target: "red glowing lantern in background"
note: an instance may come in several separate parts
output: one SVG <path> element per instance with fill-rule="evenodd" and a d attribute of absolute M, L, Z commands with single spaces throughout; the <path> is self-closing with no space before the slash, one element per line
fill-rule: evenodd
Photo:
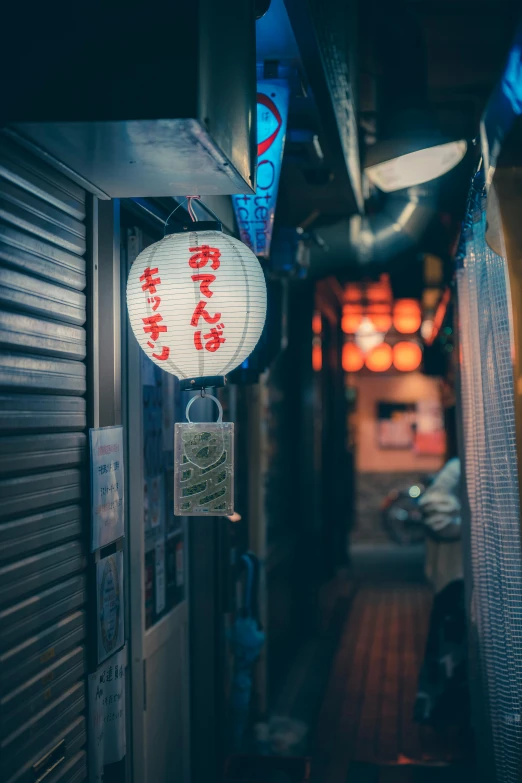
<path fill-rule="evenodd" d="M 413 334 L 419 330 L 422 320 L 420 306 L 418 301 L 414 299 L 400 299 L 395 302 L 393 314 L 393 323 L 396 330 L 401 333 L 406 334 Z"/>
<path fill-rule="evenodd" d="M 364 365 L 364 356 L 360 348 L 354 343 L 346 342 L 343 347 L 342 358 L 343 371 L 348 372 L 356 372 L 362 369 Z"/>
<path fill-rule="evenodd" d="M 363 309 L 361 305 L 349 304 L 343 306 L 343 313 L 341 326 L 342 330 L 345 334 L 355 334 L 357 331 L 363 319 Z"/>
<path fill-rule="evenodd" d="M 416 342 L 410 341 L 403 341 L 396 344 L 393 349 L 393 364 L 396 369 L 402 372 L 411 372 L 415 370 L 420 366 L 422 359 L 422 351 L 420 347 Z"/>
<path fill-rule="evenodd" d="M 368 310 L 367 314 L 378 332 L 385 333 L 389 331 L 392 325 L 391 309 L 389 305 L 385 304 L 373 304 Z"/>
<path fill-rule="evenodd" d="M 312 331 L 314 335 L 320 335 L 322 331 L 322 318 L 321 313 L 316 311 L 313 316 L 312 323 Z"/>
<path fill-rule="evenodd" d="M 392 365 L 393 358 L 392 349 L 390 345 L 386 343 L 383 343 L 370 351 L 365 360 L 366 367 L 373 372 L 386 372 Z"/>
<path fill-rule="evenodd" d="M 321 341 L 319 337 L 315 337 L 313 340 L 312 351 L 312 367 L 315 372 L 320 372 L 322 369 L 322 346 Z"/>

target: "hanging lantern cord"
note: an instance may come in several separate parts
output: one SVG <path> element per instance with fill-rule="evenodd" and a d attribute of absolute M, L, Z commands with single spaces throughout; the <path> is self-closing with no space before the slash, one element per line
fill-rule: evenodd
<path fill-rule="evenodd" d="M 198 222 L 198 218 L 193 208 L 192 201 L 201 199 L 201 196 L 188 196 L 182 200 L 168 216 L 164 225 L 164 236 L 165 238 L 168 223 L 173 214 L 182 206 L 187 202 L 187 210 L 193 222 Z M 216 215 L 203 201 L 201 205 L 205 211 L 209 213 L 217 222 L 221 222 Z"/>
<path fill-rule="evenodd" d="M 169 214 L 164 224 L 164 236 L 165 238 L 167 226 L 171 217 L 188 199 L 186 198 L 176 206 L 174 210 Z"/>
<path fill-rule="evenodd" d="M 214 212 L 202 201 L 200 196 L 187 196 L 188 206 L 188 211 L 193 221 L 197 222 L 198 218 L 193 209 L 192 200 L 196 200 L 200 201 L 202 208 L 216 220 L 216 222 L 220 222 L 220 220 Z"/>
<path fill-rule="evenodd" d="M 193 222 L 197 222 L 198 220 L 197 216 L 194 211 L 192 201 L 194 200 L 198 200 L 201 198 L 198 196 L 188 196 L 186 200 L 187 200 L 188 204 L 188 212 Z"/>

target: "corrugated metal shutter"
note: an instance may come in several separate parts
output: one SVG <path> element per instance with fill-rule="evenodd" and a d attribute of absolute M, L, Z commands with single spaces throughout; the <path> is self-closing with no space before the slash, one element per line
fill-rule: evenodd
<path fill-rule="evenodd" d="M 0 780 L 4 783 L 24 783 L 45 778 L 45 783 L 76 783 L 86 778 L 86 610 L 85 490 L 87 486 L 86 391 L 86 264 L 86 192 L 49 167 L 0 138 Z"/>

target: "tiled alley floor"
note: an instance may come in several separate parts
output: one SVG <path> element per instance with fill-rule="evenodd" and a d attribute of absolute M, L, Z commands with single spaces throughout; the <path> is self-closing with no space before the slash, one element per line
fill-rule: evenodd
<path fill-rule="evenodd" d="M 430 588 L 422 584 L 382 584 L 362 584 L 356 591 L 343 628 L 310 748 L 312 757 L 313 781 L 317 783 L 430 783 L 448 783 L 467 778 L 462 764 L 465 760 L 461 738 L 437 735 L 432 729 L 417 725 L 412 719 L 418 672 L 422 660 L 431 604 Z"/>

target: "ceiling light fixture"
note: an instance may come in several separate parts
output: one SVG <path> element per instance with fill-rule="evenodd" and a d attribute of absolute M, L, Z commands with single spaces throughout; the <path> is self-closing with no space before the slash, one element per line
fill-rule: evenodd
<path fill-rule="evenodd" d="M 447 173 L 461 162 L 467 152 L 467 142 L 461 139 L 442 143 L 434 143 L 433 139 L 428 141 L 413 143 L 400 143 L 396 140 L 383 143 L 379 142 L 370 148 L 365 167 L 365 172 L 369 180 L 382 191 L 388 193 L 422 184 L 438 178 Z"/>

